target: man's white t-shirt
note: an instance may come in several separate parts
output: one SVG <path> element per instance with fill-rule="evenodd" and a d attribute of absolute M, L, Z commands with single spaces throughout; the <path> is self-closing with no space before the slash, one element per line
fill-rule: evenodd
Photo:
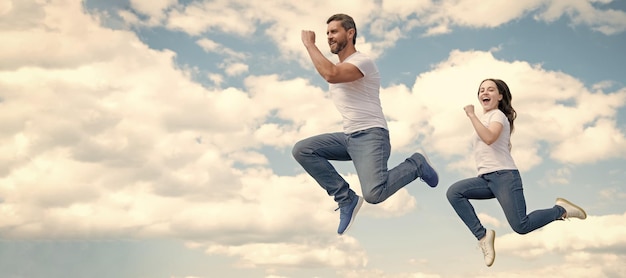
<path fill-rule="evenodd" d="M 490 145 L 488 145 L 474 132 L 474 138 L 473 143 L 474 155 L 479 176 L 483 174 L 489 173 L 500 170 L 516 170 L 517 168 L 511 155 L 509 145 L 510 147 L 510 125 L 504 113 L 498 109 L 493 109 L 480 117 L 480 120 L 484 126 L 489 127 L 490 124 L 494 122 L 498 122 L 502 124 L 503 128 L 500 135 L 496 141 Z"/>
<path fill-rule="evenodd" d="M 344 60 L 343 62 L 352 64 L 360 70 L 364 77 L 352 82 L 330 84 L 329 89 L 332 100 L 343 118 L 343 123 L 344 133 L 349 134 L 358 131 L 374 127 L 379 127 L 387 129 L 387 123 L 383 113 L 379 96 L 380 80 L 380 74 L 374 62 L 367 56 L 357 51 Z"/>

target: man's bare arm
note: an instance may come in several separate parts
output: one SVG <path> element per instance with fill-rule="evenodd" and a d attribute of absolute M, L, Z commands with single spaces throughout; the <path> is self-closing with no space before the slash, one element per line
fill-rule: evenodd
<path fill-rule="evenodd" d="M 338 83 L 351 82 L 359 79 L 363 77 L 363 75 L 357 67 L 348 63 L 340 63 L 336 65 L 326 58 L 315 44 L 315 35 L 314 31 L 302 30 L 302 41 L 318 73 L 329 83 Z"/>

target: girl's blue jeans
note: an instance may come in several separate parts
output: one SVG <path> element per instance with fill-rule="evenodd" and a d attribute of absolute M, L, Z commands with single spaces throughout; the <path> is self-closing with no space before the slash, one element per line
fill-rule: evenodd
<path fill-rule="evenodd" d="M 562 207 L 557 206 L 547 209 L 536 210 L 526 215 L 526 204 L 523 192 L 522 181 L 518 170 L 502 170 L 480 175 L 482 176 L 465 179 L 457 182 L 448 188 L 447 197 L 450 203 L 458 215 L 461 219 L 479 241 L 486 234 L 486 230 L 482 225 L 475 212 L 469 200 L 472 199 L 489 199 L 496 198 L 503 210 L 506 218 L 512 229 L 519 234 L 525 234 L 544 226 L 551 222 L 561 218 L 565 211 Z"/>

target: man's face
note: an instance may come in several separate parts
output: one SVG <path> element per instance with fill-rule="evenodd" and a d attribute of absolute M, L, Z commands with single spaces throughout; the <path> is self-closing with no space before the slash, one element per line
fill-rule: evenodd
<path fill-rule="evenodd" d="M 340 21 L 332 21 L 328 24 L 327 31 L 327 35 L 328 43 L 330 47 L 330 51 L 334 54 L 337 54 L 343 50 L 346 46 L 348 42 L 348 33 L 342 26 Z"/>

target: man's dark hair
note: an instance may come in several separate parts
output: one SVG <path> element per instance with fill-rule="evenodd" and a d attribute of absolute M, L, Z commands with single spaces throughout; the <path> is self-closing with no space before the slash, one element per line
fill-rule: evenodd
<path fill-rule="evenodd" d="M 335 14 L 328 19 L 326 23 L 328 24 L 329 23 L 333 21 L 340 21 L 342 26 L 346 31 L 350 29 L 354 29 L 355 31 L 353 38 L 353 42 L 354 46 L 356 44 L 357 30 L 356 25 L 352 17 L 348 15 L 344 14 Z"/>

